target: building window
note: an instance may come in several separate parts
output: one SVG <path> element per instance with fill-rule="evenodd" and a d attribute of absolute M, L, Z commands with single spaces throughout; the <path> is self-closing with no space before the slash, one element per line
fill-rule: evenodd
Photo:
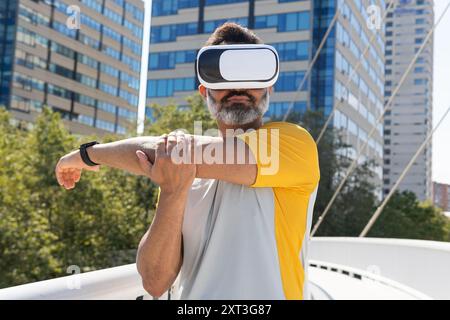
<path fill-rule="evenodd" d="M 153 97 L 166 97 L 173 96 L 174 92 L 181 91 L 195 91 L 195 77 L 188 78 L 164 79 L 148 80 L 147 87 L 148 97 L 152 98 Z"/>
<path fill-rule="evenodd" d="M 177 14 L 179 9 L 195 8 L 199 6 L 199 0 L 152 0 L 152 16 L 159 16 L 172 15 Z"/>
<path fill-rule="evenodd" d="M 193 22 L 189 23 L 175 24 L 170 25 L 156 26 L 151 27 L 151 43 L 171 42 L 176 40 L 178 36 L 194 35 L 198 33 L 198 22 Z"/>
<path fill-rule="evenodd" d="M 292 72 L 281 72 L 279 76 L 278 80 L 275 85 L 275 92 L 297 91 L 300 84 L 303 80 L 305 73 L 306 72 L 300 71 L 294 71 Z M 308 83 L 306 80 L 301 89 L 303 91 L 304 91 L 308 89 Z"/>
<path fill-rule="evenodd" d="M 272 28 L 277 28 L 277 32 L 284 32 L 306 30 L 310 30 L 310 12 L 306 11 L 301 12 L 294 12 L 281 14 L 260 16 L 255 16 L 255 29 Z"/>
<path fill-rule="evenodd" d="M 192 63 L 195 61 L 197 52 L 196 50 L 186 50 L 184 51 L 174 51 L 166 52 L 150 53 L 149 60 L 149 70 L 174 69 L 177 63 Z"/>
<path fill-rule="evenodd" d="M 305 60 L 309 59 L 309 41 L 300 41 L 296 42 L 291 42 L 275 43 L 271 45 L 277 50 L 279 57 L 281 61 L 288 61 Z"/>

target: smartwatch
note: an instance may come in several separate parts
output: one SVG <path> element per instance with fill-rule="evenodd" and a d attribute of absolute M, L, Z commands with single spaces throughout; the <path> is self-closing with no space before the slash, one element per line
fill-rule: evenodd
<path fill-rule="evenodd" d="M 88 155 L 87 150 L 87 148 L 97 144 L 100 144 L 96 141 L 91 141 L 93 142 L 86 143 L 81 145 L 79 149 L 80 151 L 81 158 L 86 165 L 91 166 L 95 166 L 99 165 L 91 160 Z"/>

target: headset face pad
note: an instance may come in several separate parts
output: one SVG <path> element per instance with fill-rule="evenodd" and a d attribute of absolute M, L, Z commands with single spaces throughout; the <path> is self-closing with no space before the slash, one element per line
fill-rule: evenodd
<path fill-rule="evenodd" d="M 220 45 L 204 47 L 199 51 L 196 61 L 196 73 L 200 83 L 204 85 L 206 88 L 218 90 L 223 89 L 253 89 L 268 88 L 276 83 L 279 73 L 279 58 L 276 49 L 269 45 L 253 44 Z"/>

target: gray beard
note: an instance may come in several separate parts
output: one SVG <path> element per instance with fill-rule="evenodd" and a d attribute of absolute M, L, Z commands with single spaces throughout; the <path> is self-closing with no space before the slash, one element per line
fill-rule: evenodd
<path fill-rule="evenodd" d="M 246 124 L 251 123 L 260 118 L 266 113 L 269 107 L 269 102 L 270 98 L 267 89 L 258 106 L 252 105 L 247 105 L 239 103 L 236 103 L 226 107 L 219 106 L 216 100 L 210 96 L 207 90 L 207 102 L 208 108 L 212 115 L 214 119 L 224 123 L 231 126 L 242 125 Z"/>

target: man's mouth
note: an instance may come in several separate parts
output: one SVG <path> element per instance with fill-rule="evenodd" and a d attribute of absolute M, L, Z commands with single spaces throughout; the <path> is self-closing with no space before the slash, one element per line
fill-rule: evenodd
<path fill-rule="evenodd" d="M 251 100 L 248 97 L 244 96 L 233 96 L 227 99 L 227 101 L 231 102 L 236 102 L 234 103 L 238 102 L 242 103 L 244 102 L 248 102 Z"/>

